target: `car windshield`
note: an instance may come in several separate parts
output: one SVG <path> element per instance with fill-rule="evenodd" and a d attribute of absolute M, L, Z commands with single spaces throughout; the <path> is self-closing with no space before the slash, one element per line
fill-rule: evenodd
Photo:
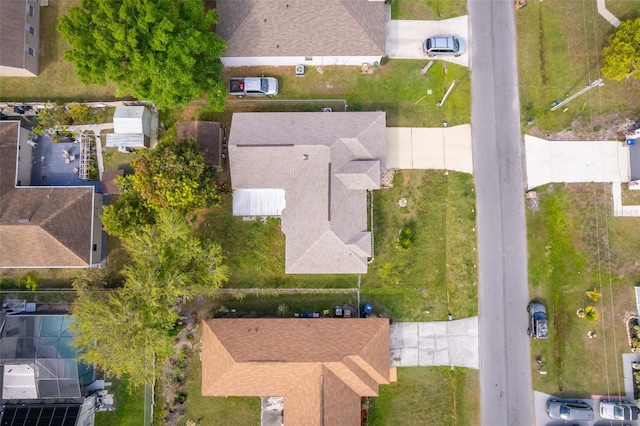
<path fill-rule="evenodd" d="M 617 418 L 623 418 L 624 416 L 624 409 L 620 406 L 616 405 L 615 407 L 614 405 L 614 417 Z"/>
<path fill-rule="evenodd" d="M 453 50 L 457 52 L 458 50 L 459 52 L 459 42 L 457 38 L 456 37 L 452 37 L 453 41 Z"/>
<path fill-rule="evenodd" d="M 261 91 L 265 93 L 267 92 L 268 88 L 268 83 L 267 79 L 263 78 L 261 80 Z"/>
<path fill-rule="evenodd" d="M 570 414 L 570 409 L 568 406 L 564 405 L 563 404 L 560 408 L 560 414 L 561 418 L 568 418 Z"/>

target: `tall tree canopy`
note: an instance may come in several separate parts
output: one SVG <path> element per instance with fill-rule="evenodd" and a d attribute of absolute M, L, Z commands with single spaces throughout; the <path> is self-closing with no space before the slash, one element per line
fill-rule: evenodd
<path fill-rule="evenodd" d="M 121 193 L 116 202 L 104 207 L 102 217 L 103 225 L 108 234 L 122 238 L 127 238 L 143 225 L 154 223 L 157 211 L 168 209 L 173 209 L 185 214 L 219 203 L 220 197 L 216 180 L 217 170 L 205 163 L 204 157 L 193 140 L 188 140 L 181 142 L 168 141 L 159 144 L 155 149 L 141 152 L 132 163 L 134 171 L 133 175 L 117 178 Z"/>
<path fill-rule="evenodd" d="M 219 196 L 215 180 L 217 171 L 212 167 L 207 165 L 194 140 L 190 139 L 182 142 L 166 142 L 158 144 L 155 149 L 142 152 L 132 163 L 134 173 L 129 176 L 133 190 L 140 194 L 145 201 L 151 208 L 160 209 L 171 208 L 187 213 L 218 202 Z"/>
<path fill-rule="evenodd" d="M 635 18 L 637 19 L 624 21 L 609 38 L 609 45 L 604 48 L 602 52 L 602 73 L 605 78 L 618 81 L 630 76 L 636 78 L 640 78 L 638 71 L 640 67 L 640 18 Z"/>
<path fill-rule="evenodd" d="M 85 83 L 105 84 L 107 80 L 115 82 L 121 95 L 130 94 L 140 99 L 153 102 L 161 109 L 182 105 L 201 96 L 208 90 L 208 99 L 214 108 L 222 109 L 226 95 L 220 76 L 222 65 L 219 57 L 226 47 L 225 42 L 212 31 L 218 17 L 214 9 L 205 13 L 202 0 L 82 0 L 82 7 L 71 8 L 66 16 L 61 17 L 57 28 L 71 45 L 71 50 L 65 52 L 65 57 L 75 65 L 80 80 Z"/>
<path fill-rule="evenodd" d="M 79 358 L 89 363 L 95 364 L 109 374 L 120 377 L 127 376 L 134 387 L 151 381 L 159 376 L 162 368 L 153 368 L 173 352 L 173 344 L 169 332 L 174 326 L 179 316 L 179 298 L 189 299 L 197 294 L 210 294 L 222 285 L 228 279 L 228 269 L 223 263 L 220 246 L 211 241 L 196 237 L 183 215 L 177 212 L 162 211 L 157 214 L 156 224 L 143 226 L 123 242 L 133 262 L 124 269 L 125 283 L 121 288 L 111 292 L 96 291 L 104 287 L 104 280 L 94 276 L 82 276 L 73 283 L 78 295 L 70 311 L 75 319 L 73 325 L 74 341 L 80 352 Z"/>

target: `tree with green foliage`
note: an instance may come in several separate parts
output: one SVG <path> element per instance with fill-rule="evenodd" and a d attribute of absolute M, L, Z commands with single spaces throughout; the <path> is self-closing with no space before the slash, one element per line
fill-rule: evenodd
<path fill-rule="evenodd" d="M 60 19 L 57 29 L 69 42 L 71 49 L 65 53 L 65 58 L 75 65 L 79 79 L 85 83 L 105 84 L 109 80 L 117 85 L 119 95 L 132 95 L 139 99 L 152 102 L 160 109 L 165 109 L 178 105 L 184 105 L 208 92 L 208 102 L 219 111 L 223 108 L 226 95 L 220 75 L 223 67 L 219 57 L 226 47 L 225 42 L 211 30 L 217 22 L 216 10 L 205 11 L 202 0 L 82 0 L 82 6 L 69 9 L 68 14 Z"/>
<path fill-rule="evenodd" d="M 180 142 L 167 142 L 159 143 L 155 149 L 142 152 L 132 163 L 134 173 L 129 177 L 132 189 L 141 195 L 150 208 L 157 209 L 176 209 L 185 213 L 218 203 L 220 199 L 215 179 L 217 175 L 216 169 L 206 164 L 203 156 L 193 139 Z"/>
<path fill-rule="evenodd" d="M 640 67 L 640 18 L 624 21 L 620 25 L 609 38 L 609 45 L 604 48 L 602 52 L 602 73 L 605 78 L 618 81 L 631 76 L 635 78 L 640 78 L 638 71 Z"/>
<path fill-rule="evenodd" d="M 155 212 L 147 206 L 140 194 L 130 188 L 123 190 L 121 185 L 121 193 L 113 204 L 104 205 L 101 218 L 103 227 L 108 234 L 123 239 L 135 233 L 140 227 L 154 223 L 155 219 Z"/>
<path fill-rule="evenodd" d="M 125 285 L 113 292 L 104 292 L 105 280 L 103 275 L 82 275 L 73 283 L 78 295 L 72 307 L 74 342 L 80 351 L 79 358 L 104 370 L 107 374 L 127 378 L 134 387 L 150 382 L 160 376 L 162 368 L 156 367 L 174 352 L 174 347 L 170 333 L 179 318 L 180 299 L 189 299 L 198 294 L 210 294 L 228 280 L 228 269 L 223 263 L 220 246 L 210 240 L 197 238 L 183 216 L 178 212 L 160 211 L 155 224 L 143 226 L 123 241 L 133 263 L 124 268 Z"/>

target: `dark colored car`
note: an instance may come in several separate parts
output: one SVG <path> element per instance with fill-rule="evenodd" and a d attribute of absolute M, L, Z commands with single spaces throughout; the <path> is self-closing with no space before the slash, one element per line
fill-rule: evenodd
<path fill-rule="evenodd" d="M 548 338 L 548 319 L 545 306 L 538 302 L 532 302 L 527 306 L 527 311 L 529 314 L 529 322 L 528 335 L 534 339 L 544 339 Z"/>
<path fill-rule="evenodd" d="M 592 407 L 588 403 L 578 400 L 562 400 L 550 399 L 547 403 L 547 412 L 550 418 L 558 420 L 573 421 L 590 421 L 594 419 L 594 415 Z"/>
<path fill-rule="evenodd" d="M 428 38 L 423 44 L 423 50 L 424 54 L 430 57 L 443 56 L 455 56 L 457 57 L 461 55 L 465 52 L 465 45 L 463 41 L 454 35 L 442 35 Z"/>

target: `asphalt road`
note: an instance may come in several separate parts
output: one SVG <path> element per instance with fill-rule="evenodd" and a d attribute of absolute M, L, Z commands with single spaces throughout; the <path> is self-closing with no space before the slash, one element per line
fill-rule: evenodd
<path fill-rule="evenodd" d="M 515 43 L 516 38 L 513 0 L 469 0 L 469 8 L 473 55 L 472 88 L 472 132 L 478 215 L 480 393 L 482 426 L 521 426 L 534 424 L 533 397 L 530 366 L 530 344 L 527 334 L 527 317 L 526 308 L 528 301 L 526 229 L 524 206 L 524 172 L 523 149 L 520 126 Z"/>

